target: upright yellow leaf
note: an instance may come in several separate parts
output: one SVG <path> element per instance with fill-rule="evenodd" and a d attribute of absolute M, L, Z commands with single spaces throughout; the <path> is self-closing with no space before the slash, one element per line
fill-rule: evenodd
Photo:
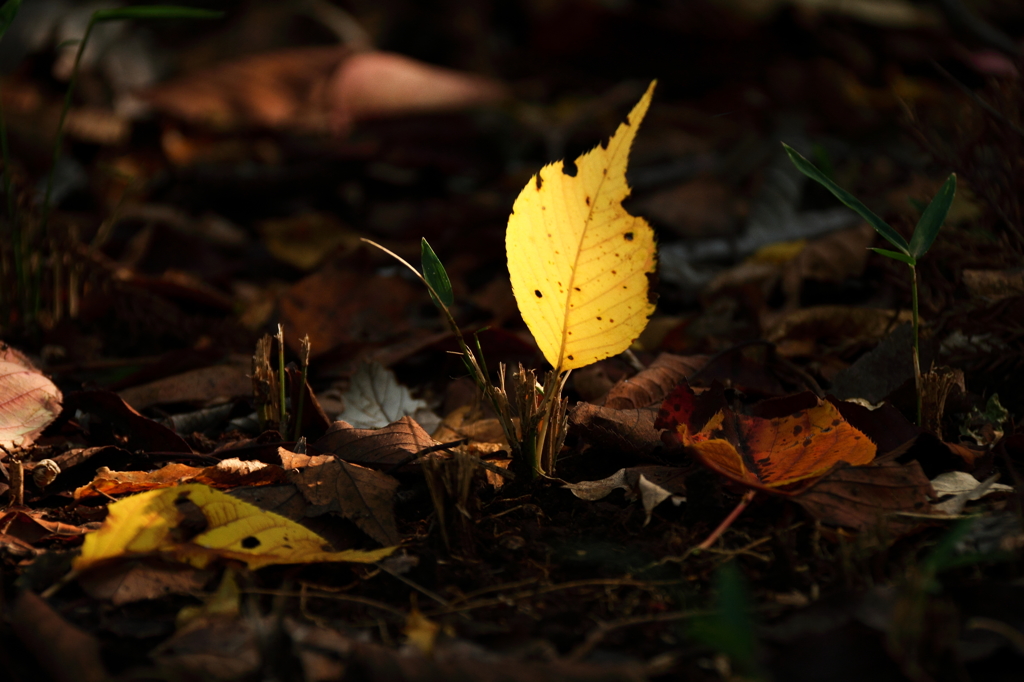
<path fill-rule="evenodd" d="M 655 80 L 606 145 L 599 146 L 576 159 L 576 175 L 567 175 L 559 162 L 549 164 L 530 180 L 517 199 L 507 226 L 506 244 L 511 283 L 521 314 L 545 357 L 556 369 L 567 370 L 582 367 L 626 350 L 641 333 L 655 308 L 648 298 L 648 276 L 655 268 L 655 247 L 653 231 L 644 219 L 627 214 L 621 203 L 631 193 L 625 176 L 630 148 L 652 98 Z"/>

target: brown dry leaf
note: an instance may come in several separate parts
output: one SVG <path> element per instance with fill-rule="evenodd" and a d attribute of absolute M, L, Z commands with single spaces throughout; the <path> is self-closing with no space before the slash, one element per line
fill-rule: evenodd
<path fill-rule="evenodd" d="M 343 461 L 327 455 L 311 456 L 290 452 L 281 448 L 279 453 L 290 480 L 298 489 L 309 503 L 319 509 L 307 511 L 307 515 L 315 515 L 331 512 L 337 512 L 352 521 L 369 536 L 386 546 L 398 544 L 400 540 L 393 509 L 395 492 L 400 484 L 396 479 L 377 471 Z"/>
<path fill-rule="evenodd" d="M 140 414 L 115 393 L 101 390 L 92 390 L 72 393 L 67 398 L 66 409 L 76 410 L 99 417 L 110 424 L 115 431 L 127 439 L 127 449 L 153 452 L 178 452 L 191 454 L 192 450 L 185 441 L 172 430 Z"/>
<path fill-rule="evenodd" d="M 0 343 L 0 446 L 7 448 L 28 446 L 39 433 L 55 420 L 61 410 L 62 395 L 55 385 L 32 365 L 23 354 Z"/>
<path fill-rule="evenodd" d="M 267 128 L 311 133 L 348 130 L 354 122 L 366 119 L 438 111 L 446 111 L 495 102 L 506 96 L 502 84 L 490 79 L 430 65 L 396 54 L 376 51 L 354 54 L 347 47 L 311 47 L 281 50 L 246 57 L 176 79 L 143 92 L 141 97 L 157 110 L 188 122 L 222 130 L 245 128 Z"/>
<path fill-rule="evenodd" d="M 353 123 L 362 120 L 427 112 L 449 111 L 498 102 L 507 96 L 506 88 L 495 80 L 431 65 L 394 53 L 375 51 L 352 55 L 342 63 L 331 79 L 327 97 L 335 130 L 347 130 Z"/>
<path fill-rule="evenodd" d="M 77 582 L 90 597 L 110 602 L 112 606 L 159 598 L 174 594 L 195 594 L 201 591 L 213 575 L 213 571 L 154 561 L 136 561 L 114 565 L 103 571 L 93 571 L 80 576 Z"/>
<path fill-rule="evenodd" d="M 280 467 L 257 461 L 242 461 L 238 459 L 225 459 L 214 466 L 202 468 L 193 467 L 179 463 L 171 463 L 154 471 L 111 471 L 105 467 L 101 467 L 92 482 L 74 491 L 74 499 L 133 493 L 175 486 L 186 482 L 201 483 L 215 488 L 228 489 L 243 486 L 262 486 L 282 483 L 287 479 L 284 470 Z"/>
<path fill-rule="evenodd" d="M 308 333 L 314 358 L 346 343 L 380 343 L 399 335 L 410 327 L 405 309 L 420 297 L 419 291 L 399 277 L 369 276 L 358 272 L 327 267 L 316 272 L 292 286 L 280 301 L 281 316 L 288 346 L 297 352 L 301 335 Z"/>
<path fill-rule="evenodd" d="M 880 523 L 886 524 L 891 531 L 898 532 L 907 527 L 916 525 L 915 521 L 893 516 L 895 512 L 931 513 L 931 500 L 937 496 L 917 461 L 906 464 L 888 462 L 872 466 L 853 467 L 841 465 L 792 498 L 816 518 L 827 524 L 865 530 L 878 527 Z"/>
<path fill-rule="evenodd" d="M 129 405 L 138 411 L 154 405 L 183 402 L 206 403 L 217 400 L 250 396 L 252 392 L 252 380 L 248 375 L 250 370 L 248 365 L 226 364 L 198 369 L 119 391 L 118 395 Z"/>
<path fill-rule="evenodd" d="M 141 93 L 140 97 L 158 111 L 188 122 L 220 130 L 254 127 L 315 132 L 328 130 L 329 120 L 325 97 L 327 84 L 339 65 L 351 52 L 347 47 L 333 46 L 288 49 L 245 57 L 196 72 L 156 86 Z"/>
<path fill-rule="evenodd" d="M 88 532 L 79 526 L 48 520 L 43 518 L 44 511 L 40 511 L 21 508 L 22 509 L 10 509 L 0 516 L 0 528 L 7 535 L 31 544 L 44 540 L 51 540 L 56 538 L 67 539 L 76 538 Z"/>
<path fill-rule="evenodd" d="M 311 445 L 319 452 L 331 453 L 345 461 L 366 466 L 389 467 L 396 465 L 408 459 L 411 455 L 437 444 L 412 417 L 404 417 L 381 429 L 356 429 L 344 421 L 335 422 L 324 436 Z"/>
<path fill-rule="evenodd" d="M 646 514 L 645 525 L 649 523 L 654 508 L 662 502 L 670 498 L 677 506 L 686 500 L 685 471 L 679 467 L 656 466 L 641 466 L 621 469 L 611 476 L 601 480 L 567 484 L 563 486 L 573 492 L 576 497 L 590 501 L 602 499 L 616 489 L 623 488 L 630 498 L 640 498 Z"/>
<path fill-rule="evenodd" d="M 579 403 L 569 410 L 568 418 L 570 427 L 590 445 L 599 449 L 614 452 L 633 457 L 645 457 L 662 446 L 661 434 L 655 427 L 657 412 L 654 408 L 634 409 L 616 409 L 584 403 Z"/>
<path fill-rule="evenodd" d="M 643 408 L 661 404 L 665 397 L 682 381 L 687 379 L 702 368 L 707 362 L 707 356 L 680 356 L 662 352 L 645 370 L 632 377 L 619 382 L 610 389 L 603 403 L 605 407 L 619 410 Z"/>

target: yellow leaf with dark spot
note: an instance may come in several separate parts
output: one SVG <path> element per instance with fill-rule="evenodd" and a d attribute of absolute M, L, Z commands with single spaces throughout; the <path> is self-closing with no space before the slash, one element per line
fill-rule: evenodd
<path fill-rule="evenodd" d="M 122 499 L 108 506 L 108 515 L 101 528 L 87 535 L 80 555 L 74 560 L 73 569 L 83 570 L 103 561 L 123 556 L 156 553 L 202 568 L 219 558 L 243 561 L 251 570 L 270 565 L 327 562 L 371 563 L 391 554 L 396 547 L 367 551 L 357 550 L 333 551 L 327 541 L 304 527 L 282 516 L 269 512 L 201 484 L 190 484 L 150 491 Z"/>
<path fill-rule="evenodd" d="M 576 159 L 576 175 L 566 175 L 563 163 L 548 164 L 529 181 L 515 202 L 505 236 L 511 283 L 521 313 L 547 361 L 560 370 L 579 368 L 626 350 L 644 329 L 655 307 L 648 297 L 648 275 L 654 271 L 656 254 L 653 230 L 644 219 L 627 214 L 621 203 L 631 193 L 625 177 L 629 152 L 639 126 L 651 102 L 655 80 L 609 141 Z"/>

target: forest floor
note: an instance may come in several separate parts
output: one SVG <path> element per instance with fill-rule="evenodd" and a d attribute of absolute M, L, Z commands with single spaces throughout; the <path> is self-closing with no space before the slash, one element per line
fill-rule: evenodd
<path fill-rule="evenodd" d="M 1024 12 L 1015 2 L 745 0 L 648 3 L 589 0 L 421 3 L 281 3 L 231 2 L 222 19 L 100 23 L 82 60 L 55 167 L 53 150 L 77 45 L 88 18 L 53 2 L 27 3 L 0 42 L 0 89 L 9 144 L 8 210 L 0 228 L 0 666 L 10 680 L 704 680 L 1019 680 L 1024 659 L 1024 91 L 1020 75 Z M 573 371 L 566 383 L 568 433 L 547 476 L 530 476 L 421 281 L 365 237 L 418 266 L 424 237 L 448 270 L 456 321 L 499 382 L 498 368 L 547 368 L 519 312 L 506 265 L 505 229 L 516 197 L 545 163 L 574 159 L 610 137 L 654 78 L 659 82 L 630 154 L 628 212 L 646 218 L 658 236 L 657 311 L 629 351 Z M 913 371 L 910 269 L 869 249 L 887 246 L 871 227 L 794 168 L 780 142 L 793 146 L 908 238 L 922 210 L 950 174 L 957 173 L 957 197 L 931 251 L 918 262 L 923 414 Z M 747 469 L 730 472 L 709 448 L 726 440 Z M 834 457 L 804 477 L 799 458 Z"/>

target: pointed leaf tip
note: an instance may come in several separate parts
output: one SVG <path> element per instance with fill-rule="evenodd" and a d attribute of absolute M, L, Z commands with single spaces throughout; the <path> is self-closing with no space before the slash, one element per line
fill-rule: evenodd
<path fill-rule="evenodd" d="M 453 290 L 445 268 L 425 238 L 421 238 L 421 263 L 424 279 L 433 290 L 430 296 L 433 300 L 435 292 L 445 307 L 451 307 L 454 301 Z"/>
<path fill-rule="evenodd" d="M 916 259 L 922 257 L 930 248 L 947 216 L 956 192 L 956 173 L 950 175 L 946 181 L 924 211 L 914 231 L 909 247 L 910 254 Z"/>

